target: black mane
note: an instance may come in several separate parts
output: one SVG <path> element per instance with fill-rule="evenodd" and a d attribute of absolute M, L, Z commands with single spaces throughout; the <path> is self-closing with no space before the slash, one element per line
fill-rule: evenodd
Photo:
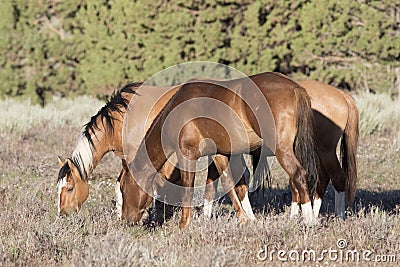
<path fill-rule="evenodd" d="M 96 130 L 100 130 L 100 126 L 97 120 L 99 116 L 102 125 L 106 131 L 110 131 L 112 133 L 114 129 L 114 120 L 117 120 L 111 115 L 113 111 L 114 112 L 123 113 L 128 106 L 129 102 L 128 100 L 122 96 L 123 93 L 136 94 L 135 90 L 144 83 L 138 82 L 130 82 L 117 91 L 114 91 L 110 98 L 102 108 L 98 111 L 96 115 L 92 116 L 90 120 L 84 127 L 83 135 L 86 137 L 92 147 L 95 148 L 92 138 L 90 133 Z M 61 181 L 64 177 L 71 174 L 71 170 L 66 161 L 59 171 L 57 182 Z M 78 159 L 73 157 L 69 158 L 79 171 L 82 178 L 87 177 L 87 172 L 83 173 L 84 168 L 80 164 Z"/>
<path fill-rule="evenodd" d="M 59 182 L 65 177 L 71 174 L 71 169 L 66 160 L 65 162 L 59 171 L 58 177 L 57 179 L 57 183 Z M 73 158 L 67 158 L 75 165 L 79 172 L 81 177 L 82 177 L 85 181 L 88 175 L 85 171 L 85 173 L 82 172 L 83 169 L 79 162 L 77 161 L 72 157 Z"/>
<path fill-rule="evenodd" d="M 58 175 L 57 183 L 63 179 L 63 178 L 71 173 L 71 170 L 68 164 L 65 162 L 61 168 Z"/>
<path fill-rule="evenodd" d="M 140 82 L 130 82 L 120 89 L 114 92 L 111 97 L 102 108 L 98 111 L 96 115 L 92 116 L 89 122 L 84 126 L 84 130 L 83 134 L 87 139 L 94 149 L 94 144 L 90 133 L 96 130 L 100 130 L 97 119 L 99 116 L 103 127 L 108 131 L 113 133 L 114 127 L 114 122 L 115 118 L 110 114 L 113 112 L 123 113 L 127 107 L 129 103 L 127 99 L 122 96 L 122 93 L 136 94 L 135 89 L 141 86 L 143 84 Z"/>

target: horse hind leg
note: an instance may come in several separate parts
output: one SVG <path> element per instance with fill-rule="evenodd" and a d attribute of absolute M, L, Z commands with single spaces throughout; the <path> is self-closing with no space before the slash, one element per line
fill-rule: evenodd
<path fill-rule="evenodd" d="M 345 191 L 345 187 L 346 177 L 344 171 L 340 168 L 336 176 L 332 180 L 333 185 L 335 189 L 335 215 L 343 219 L 344 220 L 346 219 L 345 208 L 346 210 Z"/>
<path fill-rule="evenodd" d="M 295 155 L 293 150 L 283 150 L 282 148 L 278 147 L 276 151 L 276 157 L 278 161 L 283 168 L 289 176 L 292 193 L 292 209 L 291 214 L 295 215 L 297 213 L 295 203 L 300 203 L 302 212 L 302 216 L 305 223 L 308 224 L 312 223 L 314 220 L 313 212 L 308 188 L 307 173 L 305 169 L 303 168 Z"/>
<path fill-rule="evenodd" d="M 299 194 L 293 181 L 290 178 L 290 185 L 292 198 L 290 214 L 290 218 L 292 219 L 298 216 L 299 215 L 300 207 L 300 199 Z"/>
<path fill-rule="evenodd" d="M 322 199 L 323 199 L 326 188 L 329 182 L 329 177 L 327 173 L 322 164 L 319 166 L 321 166 L 319 172 L 319 183 L 317 184 L 316 193 L 314 197 L 313 206 L 313 213 L 315 218 L 318 218 L 320 210 L 322 203 Z"/>
<path fill-rule="evenodd" d="M 292 198 L 290 210 L 290 218 L 292 219 L 296 218 L 299 214 L 300 210 L 300 200 L 299 193 L 293 180 L 294 179 L 289 179 L 289 181 L 291 192 L 291 198 Z"/>
<path fill-rule="evenodd" d="M 328 153 L 320 153 L 322 154 L 321 158 L 323 158 L 323 166 L 331 180 L 335 190 L 335 215 L 341 217 L 339 218 L 345 219 L 345 210 L 346 206 L 345 197 L 345 193 L 346 175 L 341 167 L 339 162 L 336 156 L 336 153 L 332 152 Z"/>
<path fill-rule="evenodd" d="M 345 193 L 344 191 L 340 192 L 336 191 L 336 188 L 335 191 L 335 215 L 343 219 L 344 220 L 346 219 L 345 210 L 346 206 L 345 201 Z"/>

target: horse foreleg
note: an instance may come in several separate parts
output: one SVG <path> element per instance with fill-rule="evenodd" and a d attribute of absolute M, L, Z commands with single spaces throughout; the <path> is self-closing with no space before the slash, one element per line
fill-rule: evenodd
<path fill-rule="evenodd" d="M 214 161 L 212 160 L 211 156 L 209 156 L 208 175 L 207 177 L 205 190 L 204 197 L 204 202 L 203 213 L 206 217 L 211 218 L 212 214 L 213 201 L 217 192 L 217 186 L 219 175 L 218 169 L 215 165 Z"/>
<path fill-rule="evenodd" d="M 187 227 L 190 222 L 191 216 L 191 204 L 194 191 L 194 184 L 195 174 L 196 160 L 191 157 L 184 157 L 183 155 L 178 158 L 179 165 L 181 169 L 180 171 L 183 189 L 182 202 L 182 216 L 179 225 L 180 231 Z"/>
<path fill-rule="evenodd" d="M 336 156 L 335 151 L 325 152 L 319 152 L 321 155 L 322 162 L 327 174 L 330 178 L 334 187 L 335 191 L 335 215 L 345 219 L 345 210 L 346 206 L 345 197 L 345 192 L 346 175 L 343 170 Z"/>
<path fill-rule="evenodd" d="M 221 180 L 225 193 L 226 191 L 231 200 L 235 211 L 235 213 L 241 224 L 245 223 L 248 219 L 239 199 L 234 188 L 235 186 L 235 180 L 232 174 L 231 166 L 229 164 L 228 157 L 220 155 L 215 155 L 217 156 L 213 157 L 220 174 L 222 172 Z M 231 161 L 232 159 L 234 157 L 231 157 Z"/>
<path fill-rule="evenodd" d="M 118 219 L 122 219 L 122 211 L 123 201 L 123 197 L 121 189 L 121 178 L 125 175 L 130 175 L 130 173 L 126 162 L 123 158 L 122 163 L 122 169 L 118 177 L 114 188 L 115 192 L 116 200 L 116 212 Z"/>
<path fill-rule="evenodd" d="M 245 213 L 251 220 L 255 220 L 256 219 L 252 209 L 248 194 L 248 188 L 246 184 L 246 180 L 248 181 L 250 177 L 250 173 L 248 169 L 247 168 L 243 155 L 239 155 L 241 156 L 237 156 L 231 157 L 231 165 L 234 166 L 238 166 L 242 167 L 238 170 L 241 172 L 237 175 L 241 175 L 241 176 L 240 180 L 236 183 L 235 188 L 236 193 L 241 203 L 243 209 Z M 235 168 L 233 168 L 233 171 L 235 171 Z"/>
<path fill-rule="evenodd" d="M 187 227 L 187 226 L 190 222 L 191 216 L 191 203 L 193 195 L 194 184 L 194 180 L 195 172 L 190 172 L 181 170 L 182 184 L 183 188 L 182 205 L 182 216 L 179 224 L 179 228 L 182 230 Z"/>
<path fill-rule="evenodd" d="M 124 170 L 121 170 L 121 172 L 116 182 L 115 187 L 116 205 L 116 212 L 118 219 L 121 219 L 122 217 L 122 209 L 123 201 L 121 189 L 120 182 L 120 180 L 123 174 Z"/>
<path fill-rule="evenodd" d="M 246 192 L 242 200 L 240 200 L 242 205 L 242 207 L 246 215 L 252 220 L 256 220 L 256 218 L 253 212 L 251 204 L 249 198 L 247 188 L 246 186 Z"/>

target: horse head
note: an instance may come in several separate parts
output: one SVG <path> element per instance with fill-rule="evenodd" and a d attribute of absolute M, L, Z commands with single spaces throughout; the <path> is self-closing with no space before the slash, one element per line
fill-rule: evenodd
<path fill-rule="evenodd" d="M 142 188 L 137 182 L 130 172 L 126 163 L 123 159 L 123 169 L 120 175 L 120 191 L 122 194 L 122 213 L 121 211 L 122 219 L 126 220 L 135 224 L 140 221 L 147 207 L 151 204 L 152 200 L 152 196 L 147 193 Z"/>
<path fill-rule="evenodd" d="M 87 199 L 89 192 L 88 184 L 87 181 L 83 180 L 79 169 L 73 161 L 69 157 L 66 161 L 58 157 L 58 160 L 61 167 L 59 171 L 58 180 L 58 213 L 68 215 L 74 211 L 79 211 L 83 202 Z"/>

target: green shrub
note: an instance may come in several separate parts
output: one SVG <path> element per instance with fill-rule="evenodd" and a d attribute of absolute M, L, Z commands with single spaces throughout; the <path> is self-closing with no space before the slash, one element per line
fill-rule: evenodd
<path fill-rule="evenodd" d="M 373 1 L 342 1 L 316 0 L 273 1 L 261 0 L 227 1 L 146 1 L 142 0 L 98 1 L 94 0 L 74 1 L 14 1 L 2 1 L 0 11 L 0 49 L 2 56 L 0 60 L 0 96 L 29 96 L 33 103 L 46 104 L 54 95 L 61 96 L 89 94 L 101 96 L 129 80 L 141 81 L 166 68 L 178 63 L 201 60 L 212 61 L 227 64 L 248 75 L 265 71 L 278 71 L 297 79 L 306 77 L 332 84 L 340 88 L 370 90 L 394 93 L 396 78 L 395 69 L 399 67 L 400 57 L 400 26 L 396 15 L 400 12 L 397 4 L 393 0 Z"/>

